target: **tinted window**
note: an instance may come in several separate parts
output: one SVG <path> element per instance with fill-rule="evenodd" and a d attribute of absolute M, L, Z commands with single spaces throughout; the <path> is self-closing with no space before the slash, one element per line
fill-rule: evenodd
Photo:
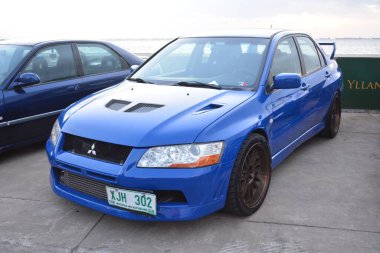
<path fill-rule="evenodd" d="M 317 50 L 314 44 L 309 38 L 305 37 L 297 37 L 297 40 L 299 44 L 302 54 L 304 61 L 306 74 L 310 73 L 320 68 L 322 66 L 321 65 Z"/>
<path fill-rule="evenodd" d="M 321 64 L 323 66 L 326 64 L 323 56 L 320 50 L 317 49 Z"/>
<path fill-rule="evenodd" d="M 23 72 L 31 72 L 37 74 L 40 78 L 42 83 L 72 78 L 76 76 L 76 71 L 74 58 L 72 50 L 71 45 L 57 45 L 55 46 L 47 47 L 38 52 L 27 65 Z"/>
<path fill-rule="evenodd" d="M 299 57 L 295 43 L 292 38 L 288 38 L 281 41 L 277 47 L 273 61 L 271 71 L 271 78 L 269 79 L 269 83 L 273 83 L 273 77 L 281 73 L 295 73 L 301 75 L 301 67 Z"/>
<path fill-rule="evenodd" d="M 7 77 L 16 67 L 23 59 L 29 52 L 32 48 L 28 46 L 10 45 L 0 45 L 0 86 L 2 83 Z"/>
<path fill-rule="evenodd" d="M 105 73 L 112 72 L 120 71 L 126 69 L 126 65 L 122 61 L 118 55 L 106 46 L 99 44 L 77 44 L 78 48 L 82 62 L 85 75 L 89 75 Z"/>
<path fill-rule="evenodd" d="M 243 38 L 205 37 L 203 38 L 182 38 L 175 41 L 168 45 L 133 74 L 131 78 L 139 78 L 159 84 L 166 85 L 184 81 L 187 82 L 194 82 L 209 83 L 220 86 L 224 88 L 249 87 L 256 87 L 258 79 L 260 75 L 260 70 L 269 40 L 262 38 Z"/>
<path fill-rule="evenodd" d="M 191 55 L 196 45 L 195 43 L 191 43 L 187 44 L 184 44 L 180 46 L 173 51 L 171 55 L 168 55 L 168 57 L 162 60 L 159 64 L 155 65 L 154 69 L 152 71 L 157 73 L 158 74 L 162 72 L 172 72 L 185 71 L 188 65 L 190 58 Z"/>

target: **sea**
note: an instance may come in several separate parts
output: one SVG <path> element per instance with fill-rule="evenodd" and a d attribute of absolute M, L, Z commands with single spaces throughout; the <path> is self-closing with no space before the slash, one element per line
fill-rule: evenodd
<path fill-rule="evenodd" d="M 375 56 L 380 57 L 380 38 L 340 38 L 336 39 L 317 39 L 317 41 L 322 42 L 335 41 L 337 49 L 336 50 L 336 56 L 352 55 L 361 56 L 359 55 L 371 56 Z M 116 39 L 106 40 L 117 45 L 131 52 L 143 57 L 147 57 L 168 43 L 173 39 L 170 38 L 154 38 L 150 39 Z M 331 48 L 324 46 L 323 48 L 327 54 L 331 53 Z"/>

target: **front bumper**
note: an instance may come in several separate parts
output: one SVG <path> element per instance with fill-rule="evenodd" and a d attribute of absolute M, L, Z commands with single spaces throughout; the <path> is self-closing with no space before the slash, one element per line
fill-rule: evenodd
<path fill-rule="evenodd" d="M 50 140 L 46 143 L 46 149 L 51 165 L 50 181 L 52 189 L 56 194 L 62 197 L 84 206 L 94 209 L 107 214 L 133 220 L 158 221 L 167 221 L 190 220 L 200 218 L 223 208 L 225 202 L 228 184 L 233 162 L 223 163 L 208 167 L 193 169 L 164 169 L 136 168 L 137 162 L 144 150 L 132 151 L 127 160 L 123 166 L 111 164 L 87 158 L 64 152 L 55 152 Z M 162 202 L 157 204 L 157 216 L 152 216 L 122 209 L 115 207 L 109 205 L 106 200 L 95 197 L 73 189 L 61 183 L 56 172 L 56 168 L 63 170 L 112 186 L 122 188 L 129 188 L 144 191 L 181 191 L 186 198 L 186 202 Z"/>

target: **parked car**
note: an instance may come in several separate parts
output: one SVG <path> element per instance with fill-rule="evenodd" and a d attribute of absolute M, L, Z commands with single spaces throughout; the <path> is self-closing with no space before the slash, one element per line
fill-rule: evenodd
<path fill-rule="evenodd" d="M 124 82 L 117 86 L 87 98 L 71 106 L 61 113 L 46 144 L 46 150 L 51 166 L 50 180 L 53 192 L 72 201 L 108 214 L 135 220 L 185 220 L 194 219 L 207 215 L 223 208 L 231 213 L 246 217 L 252 214 L 263 204 L 271 179 L 271 170 L 277 166 L 297 147 L 318 133 L 331 138 L 337 134 L 340 122 L 342 83 L 342 74 L 336 62 L 328 57 L 308 34 L 287 31 L 257 30 L 243 33 L 178 38 L 157 52 L 142 65 Z"/>
<path fill-rule="evenodd" d="M 72 103 L 90 94 L 123 81 L 131 72 L 130 66 L 142 64 L 142 60 L 136 56 L 110 43 L 94 41 L 64 41 L 32 42 L 13 42 L 1 41 L 0 46 L 0 151 L 26 144 L 47 139 L 55 120 L 60 112 Z"/>

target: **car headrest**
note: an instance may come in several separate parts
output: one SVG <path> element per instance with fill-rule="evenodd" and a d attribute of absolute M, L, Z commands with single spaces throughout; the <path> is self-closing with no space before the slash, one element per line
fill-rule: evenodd
<path fill-rule="evenodd" d="M 108 56 L 104 56 L 106 57 L 103 57 L 101 64 L 103 68 L 107 69 L 111 69 L 115 68 L 117 63 L 114 57 Z"/>
<path fill-rule="evenodd" d="M 47 60 L 43 57 L 42 56 L 38 56 L 33 59 L 32 66 L 34 72 L 39 73 L 43 71 L 47 70 L 48 66 Z"/>

